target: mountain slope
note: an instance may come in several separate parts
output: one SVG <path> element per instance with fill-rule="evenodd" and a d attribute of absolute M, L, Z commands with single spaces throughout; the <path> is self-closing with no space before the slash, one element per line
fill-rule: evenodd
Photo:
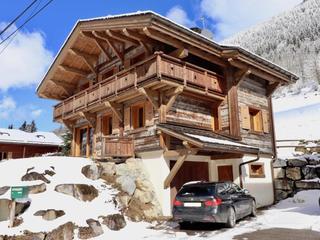
<path fill-rule="evenodd" d="M 283 93 L 291 92 L 295 94 L 299 93 L 301 89 L 306 87 L 312 90 L 320 89 L 319 85 L 320 83 L 320 0 L 306 0 L 293 9 L 271 19 L 254 27 L 240 33 L 228 39 L 224 40 L 223 44 L 239 45 L 277 64 L 297 74 L 301 78 L 297 83 L 281 91 Z"/>

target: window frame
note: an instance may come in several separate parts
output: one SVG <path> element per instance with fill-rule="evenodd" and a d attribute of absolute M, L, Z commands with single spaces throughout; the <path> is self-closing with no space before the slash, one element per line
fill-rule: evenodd
<path fill-rule="evenodd" d="M 249 165 L 249 177 L 252 178 L 263 178 L 267 177 L 265 175 L 265 168 L 264 163 L 252 163 L 250 164 Z M 257 173 L 259 174 L 254 173 L 253 168 L 252 170 L 252 166 L 257 166 L 262 167 L 262 173 Z"/>
<path fill-rule="evenodd" d="M 145 102 L 140 102 L 131 106 L 131 126 L 133 130 L 140 129 L 144 128 L 146 125 L 146 113 Z M 142 120 L 142 126 L 140 126 L 140 118 L 139 111 L 141 108 L 143 112 L 142 115 L 143 119 Z"/>
<path fill-rule="evenodd" d="M 263 122 L 262 111 L 261 109 L 250 106 L 248 106 L 249 115 L 250 119 L 249 118 L 250 124 L 250 132 L 254 133 L 263 134 L 264 130 L 263 129 Z"/>
<path fill-rule="evenodd" d="M 101 119 L 101 131 L 104 137 L 105 136 L 109 136 L 113 134 L 113 115 L 111 114 L 105 114 L 107 115 L 103 115 Z M 107 121 L 106 128 L 107 134 L 105 134 L 104 129 L 105 131 L 104 123 L 105 125 L 105 120 L 107 120 L 106 123 Z M 111 125 L 111 130 L 110 128 Z"/>

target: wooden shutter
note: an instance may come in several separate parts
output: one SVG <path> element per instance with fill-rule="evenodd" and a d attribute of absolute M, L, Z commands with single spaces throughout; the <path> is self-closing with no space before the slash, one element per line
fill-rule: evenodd
<path fill-rule="evenodd" d="M 154 116 L 153 112 L 153 108 L 152 104 L 148 101 L 146 101 L 145 106 L 145 112 L 146 126 L 152 126 L 154 123 L 153 118 Z"/>
<path fill-rule="evenodd" d="M 124 130 L 127 131 L 131 129 L 130 122 L 130 114 L 131 110 L 130 112 L 130 107 L 126 107 L 124 110 Z"/>
<path fill-rule="evenodd" d="M 249 131 L 250 127 L 250 117 L 249 110 L 248 106 L 241 106 L 241 110 L 242 124 L 242 128 L 244 129 L 248 129 Z"/>
<path fill-rule="evenodd" d="M 270 132 L 269 114 L 268 111 L 264 110 L 262 110 L 262 114 L 263 128 L 263 132 L 268 133 Z"/>
<path fill-rule="evenodd" d="M 112 116 L 112 134 L 119 134 L 119 120 L 114 113 Z"/>

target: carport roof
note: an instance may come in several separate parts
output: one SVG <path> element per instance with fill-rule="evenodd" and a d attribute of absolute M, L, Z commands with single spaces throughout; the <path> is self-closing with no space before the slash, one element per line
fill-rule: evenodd
<path fill-rule="evenodd" d="M 164 133 L 181 140 L 186 141 L 191 144 L 205 151 L 210 151 L 230 153 L 240 153 L 259 154 L 259 148 L 237 142 L 233 140 L 228 138 L 209 131 L 196 129 L 169 124 L 159 124 L 156 128 Z"/>

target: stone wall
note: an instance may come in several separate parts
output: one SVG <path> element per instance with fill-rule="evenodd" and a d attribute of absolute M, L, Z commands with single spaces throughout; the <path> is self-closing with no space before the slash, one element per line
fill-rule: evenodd
<path fill-rule="evenodd" d="M 278 159 L 273 163 L 274 171 L 276 200 L 279 201 L 288 197 L 292 196 L 297 192 L 302 190 L 315 189 L 320 189 L 320 153 L 306 154 L 300 156 L 292 157 L 285 159 Z"/>

